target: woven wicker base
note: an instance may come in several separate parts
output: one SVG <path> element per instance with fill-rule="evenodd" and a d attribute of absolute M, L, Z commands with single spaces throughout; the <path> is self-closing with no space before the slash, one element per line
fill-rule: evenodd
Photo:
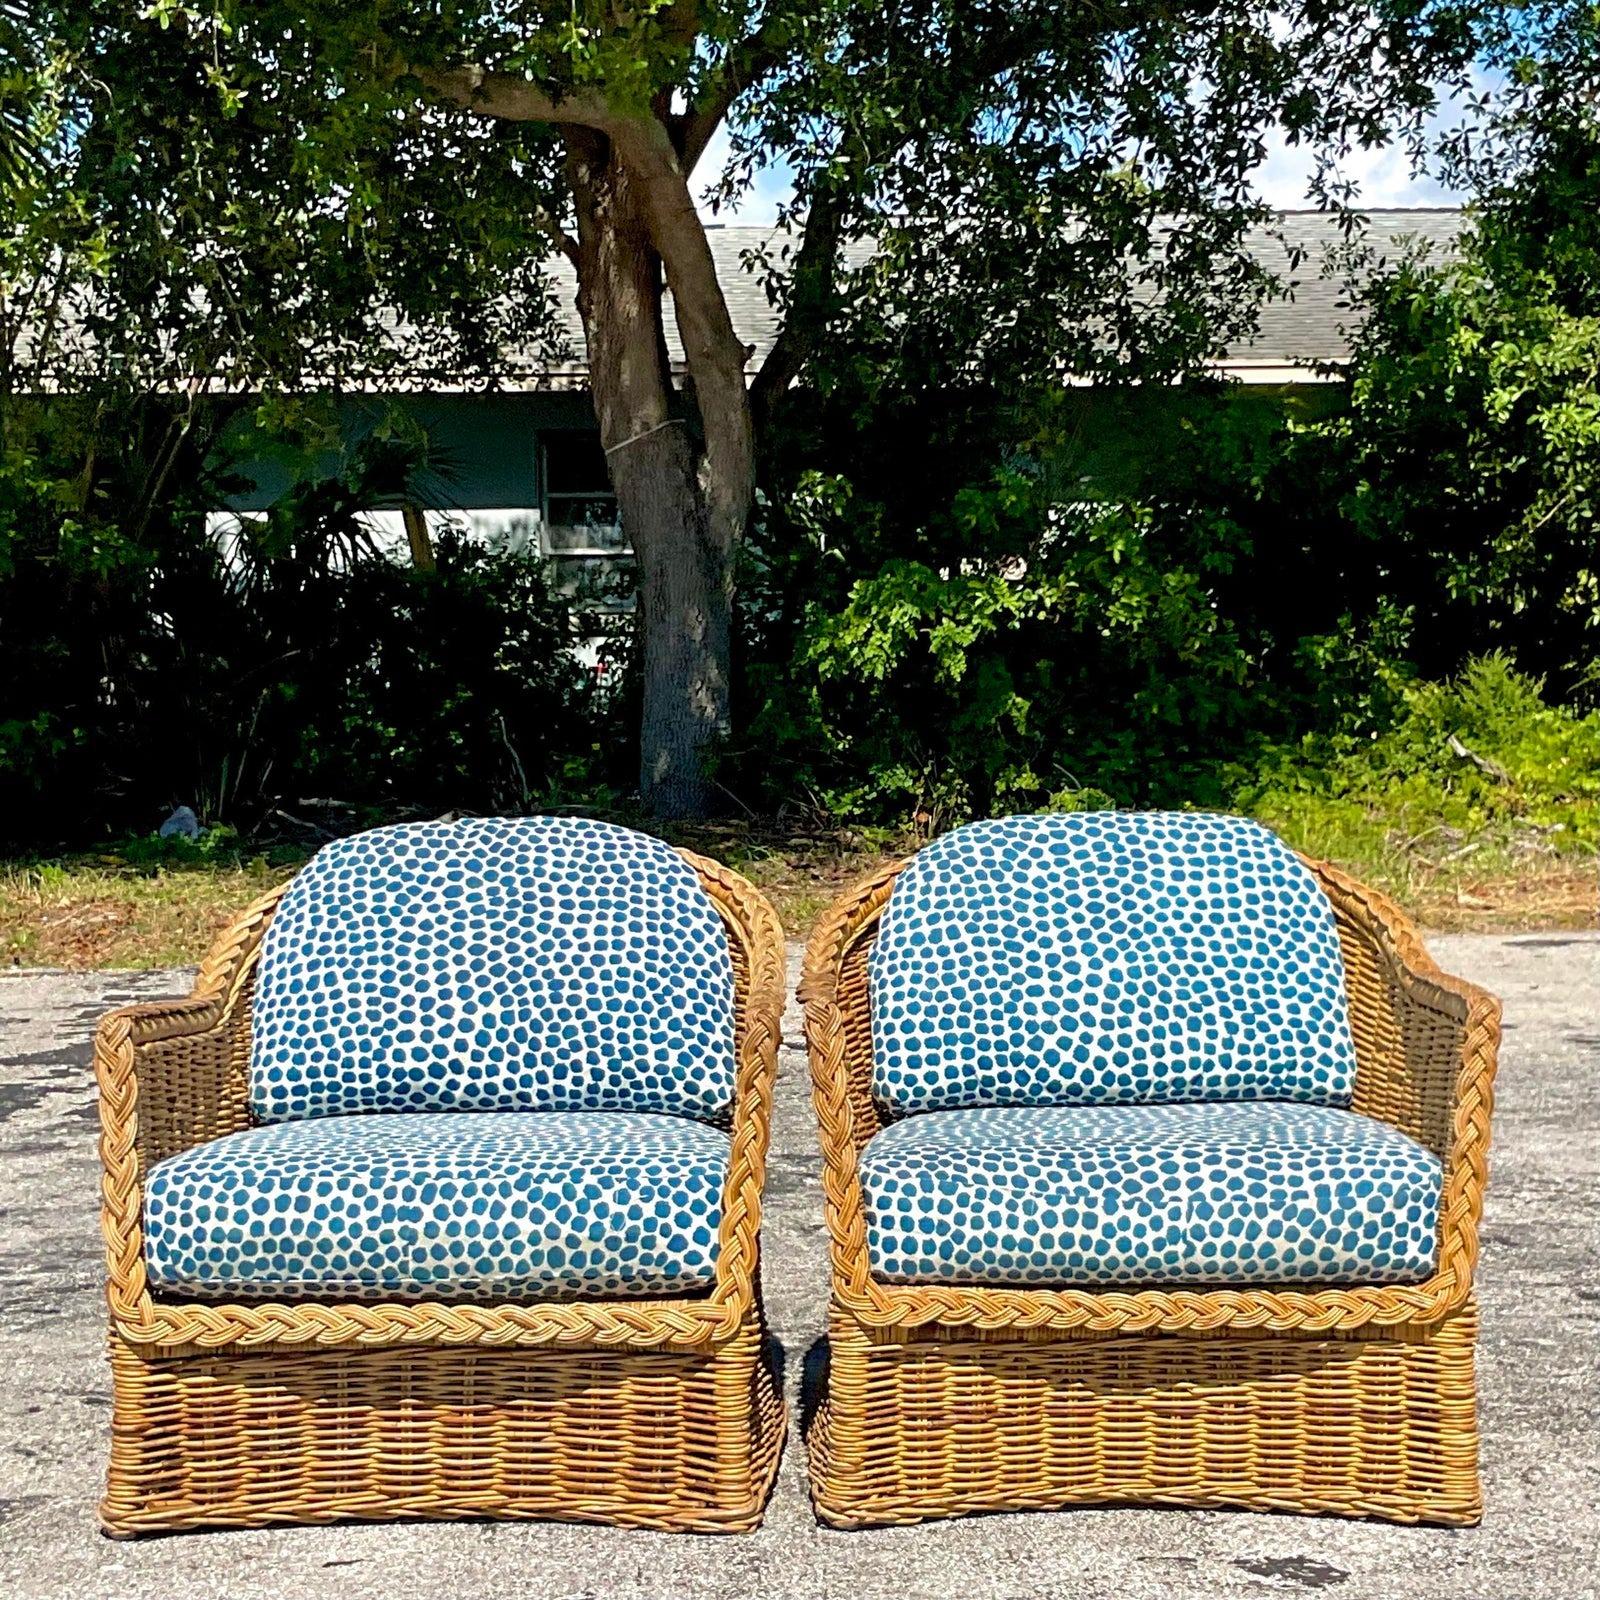
<path fill-rule="evenodd" d="M 1125 1502 L 1367 1516 L 1407 1522 L 1473 1523 L 1481 1516 L 1473 1369 L 1476 1313 L 1472 1307 L 1440 1324 L 1341 1336 L 1064 1336 L 1061 1332 L 995 1337 L 862 1329 L 837 1311 L 832 1319 L 828 1394 L 808 1440 L 810 1477 L 818 1513 L 836 1526 L 905 1523 L 966 1513 Z"/>
<path fill-rule="evenodd" d="M 754 1320 L 714 1354 L 590 1348 L 406 1348 L 262 1352 L 147 1360 L 126 1343 L 113 1340 L 114 1416 L 108 1491 L 100 1512 L 106 1532 L 122 1536 L 186 1528 L 369 1519 L 506 1517 L 603 1522 L 670 1530 L 739 1531 L 757 1526 L 778 1467 L 786 1421 Z"/>

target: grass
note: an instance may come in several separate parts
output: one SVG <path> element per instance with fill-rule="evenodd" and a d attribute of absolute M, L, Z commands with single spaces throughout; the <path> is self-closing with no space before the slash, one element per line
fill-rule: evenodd
<path fill-rule="evenodd" d="M 227 920 L 260 894 L 291 876 L 311 852 L 283 846 L 262 854 L 249 854 L 228 843 L 209 850 L 173 842 L 131 841 L 110 851 L 0 863 L 0 963 L 74 970 L 167 968 L 196 964 Z M 768 825 L 726 825 L 674 830 L 673 840 L 720 860 L 747 876 L 771 898 L 791 937 L 803 938 L 816 918 L 850 881 L 911 848 L 915 841 L 847 830 L 796 831 Z"/>
<path fill-rule="evenodd" d="M 1239 793 L 1239 804 L 1306 853 L 1334 861 L 1397 899 L 1424 926 L 1448 930 L 1594 927 L 1600 880 L 1600 714 L 1583 715 L 1544 703 L 1541 684 L 1516 672 L 1504 657 L 1488 656 L 1472 663 L 1453 682 L 1405 685 L 1394 721 L 1379 734 L 1308 742 L 1280 756 Z"/>
<path fill-rule="evenodd" d="M 152 969 L 196 964 L 231 915 L 293 873 L 306 854 L 279 850 L 268 856 L 213 855 L 188 859 L 149 860 L 117 852 L 11 863 L 0 868 L 0 959 L 9 965 L 72 969 Z"/>
<path fill-rule="evenodd" d="M 1331 861 L 1394 898 L 1423 927 L 1439 931 L 1525 931 L 1584 928 L 1600 926 L 1600 863 L 1591 849 L 1574 845 L 1535 827 L 1511 824 L 1464 830 L 1431 818 L 1396 816 L 1394 811 L 1350 802 L 1322 807 L 1309 817 L 1293 808 L 1258 807 L 1262 820 L 1307 854 Z"/>
<path fill-rule="evenodd" d="M 1500 657 L 1487 657 L 1449 683 L 1402 686 L 1397 714 L 1381 734 L 1306 741 L 1240 778 L 1236 803 L 1309 855 L 1329 860 L 1392 895 L 1424 928 L 1500 932 L 1600 925 L 1600 712 L 1584 716 L 1544 704 L 1539 684 L 1518 674 Z M 229 916 L 302 865 L 309 851 L 288 846 L 250 854 L 230 831 L 216 828 L 200 842 L 129 840 L 111 852 L 0 864 L 0 956 L 7 964 L 73 968 L 158 968 L 196 963 Z M 742 871 L 773 900 L 791 938 L 803 938 L 832 899 L 853 880 L 916 846 L 911 834 L 813 825 L 791 827 L 754 820 L 673 830 L 669 837 Z"/>
<path fill-rule="evenodd" d="M 267 856 L 214 858 L 203 862 L 132 862 L 116 854 L 69 856 L 0 867 L 0 959 L 10 965 L 78 970 L 167 968 L 196 964 L 229 916 L 296 870 L 306 853 L 279 850 Z M 1597 926 L 1597 865 L 1592 857 L 1556 854 L 1545 840 L 1467 841 L 1480 847 L 1439 862 L 1464 847 L 1446 835 L 1403 836 L 1364 815 L 1310 838 L 1295 817 L 1277 819 L 1294 841 L 1393 894 L 1425 928 L 1493 932 Z M 803 938 L 834 897 L 852 881 L 914 846 L 915 841 L 847 832 L 816 835 L 731 827 L 686 831 L 682 842 L 723 860 L 750 878 L 772 899 L 791 938 Z"/>

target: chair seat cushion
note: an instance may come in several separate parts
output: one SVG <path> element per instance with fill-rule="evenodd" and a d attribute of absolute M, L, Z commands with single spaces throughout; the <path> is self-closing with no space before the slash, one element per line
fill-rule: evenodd
<path fill-rule="evenodd" d="M 873 1271 L 883 1281 L 1010 1285 L 1108 1285 L 1374 1284 L 1419 1281 L 1433 1270 L 1442 1165 L 1431 1152 L 1391 1127 L 1339 1108 L 1253 1102 L 1199 1105 L 993 1108 L 926 1113 L 887 1126 L 870 1141 L 861 1160 Z"/>
<path fill-rule="evenodd" d="M 145 1198 L 145 1255 L 153 1291 L 198 1296 L 252 1297 L 545 1299 L 702 1292 L 713 1285 L 729 1139 L 709 1124 L 655 1113 L 488 1112 L 376 1114 L 253 1127 L 162 1160 L 151 1168 Z"/>

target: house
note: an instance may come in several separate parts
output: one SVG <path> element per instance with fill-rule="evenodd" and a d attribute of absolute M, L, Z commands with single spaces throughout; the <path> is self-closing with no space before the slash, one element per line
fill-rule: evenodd
<path fill-rule="evenodd" d="M 558 586 L 574 588 L 625 553 L 587 394 L 582 359 L 556 363 L 509 351 L 493 392 L 468 392 L 450 372 L 419 366 L 386 380 L 385 392 L 346 400 L 348 434 L 359 437 L 394 403 L 427 431 L 433 453 L 447 468 L 422 477 L 410 535 L 401 509 L 375 510 L 369 520 L 379 541 L 400 552 L 415 544 L 418 528 L 453 522 L 476 536 L 521 548 L 534 543 L 555 566 Z M 1320 211 L 1284 212 L 1276 227 L 1255 232 L 1248 245 L 1261 263 L 1289 286 L 1291 295 L 1263 305 L 1254 339 L 1216 364 L 1217 371 L 1245 386 L 1286 390 L 1327 382 L 1318 365 L 1338 362 L 1349 353 L 1343 329 L 1350 319 L 1345 278 L 1336 265 L 1345 242 L 1336 217 Z M 775 317 L 759 277 L 747 269 L 748 258 L 773 238 L 770 228 L 712 225 L 708 236 L 737 330 L 752 350 L 749 371 L 755 373 L 776 335 Z M 1452 254 L 1463 220 L 1458 208 L 1371 210 L 1368 239 L 1380 263 L 1425 251 L 1433 259 Z M 215 520 L 220 532 L 233 516 L 264 510 L 288 485 L 283 473 L 264 463 L 248 470 L 253 486 L 232 498 Z M 568 344 L 581 355 L 582 337 L 570 292 L 562 294 Z M 669 349 L 680 370 L 682 357 L 669 319 Z"/>

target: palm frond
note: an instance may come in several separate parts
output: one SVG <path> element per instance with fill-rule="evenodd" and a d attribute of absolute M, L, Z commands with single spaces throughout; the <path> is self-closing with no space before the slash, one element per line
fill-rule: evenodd
<path fill-rule="evenodd" d="M 38 58 L 37 43 L 29 28 L 30 9 L 22 0 L 0 0 L 0 186 L 12 187 L 36 169 L 42 157 L 24 91 Z"/>

